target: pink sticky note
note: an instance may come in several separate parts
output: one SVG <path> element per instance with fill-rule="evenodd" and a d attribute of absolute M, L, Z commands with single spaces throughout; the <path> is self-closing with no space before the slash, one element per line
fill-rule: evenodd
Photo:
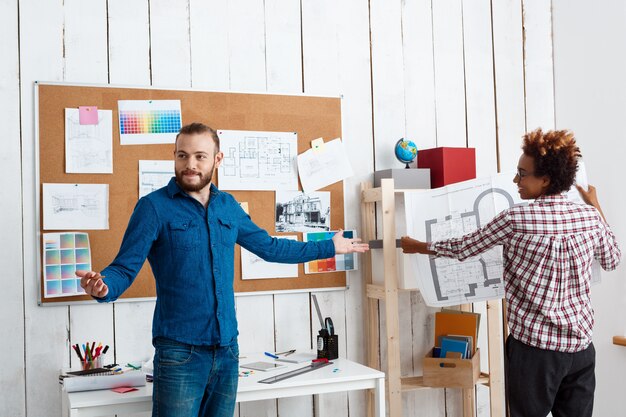
<path fill-rule="evenodd" d="M 129 387 L 118 387 L 120 388 L 115 388 L 111 390 L 118 393 L 125 393 L 134 391 L 138 390 L 137 388 Z"/>
<path fill-rule="evenodd" d="M 79 125 L 91 125 L 98 124 L 98 110 L 97 106 L 79 106 Z"/>

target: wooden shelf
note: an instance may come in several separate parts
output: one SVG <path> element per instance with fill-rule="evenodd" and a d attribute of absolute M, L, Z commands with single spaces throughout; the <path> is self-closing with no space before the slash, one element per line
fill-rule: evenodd
<path fill-rule="evenodd" d="M 614 336 L 613 339 L 613 344 L 617 345 L 626 346 L 626 336 Z"/>
<path fill-rule="evenodd" d="M 415 390 L 432 388 L 424 385 L 422 376 L 413 376 L 411 377 L 401 377 L 401 384 L 402 392 L 407 392 Z M 486 373 L 481 373 L 478 379 L 477 383 L 485 386 L 489 386 L 489 375 Z"/>

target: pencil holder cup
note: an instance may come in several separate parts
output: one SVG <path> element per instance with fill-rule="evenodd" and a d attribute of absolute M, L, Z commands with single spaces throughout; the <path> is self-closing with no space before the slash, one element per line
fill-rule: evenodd
<path fill-rule="evenodd" d="M 338 357 L 338 335 L 318 335 L 317 357 L 318 359 L 323 358 L 330 360 L 337 359 Z"/>
<path fill-rule="evenodd" d="M 102 355 L 95 358 L 96 359 L 83 361 L 81 362 L 83 371 L 84 370 L 89 370 L 99 368 L 101 368 L 104 362 Z"/>

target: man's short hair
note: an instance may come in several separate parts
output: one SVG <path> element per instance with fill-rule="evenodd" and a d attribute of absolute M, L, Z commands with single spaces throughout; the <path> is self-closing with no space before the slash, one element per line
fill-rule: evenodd
<path fill-rule="evenodd" d="M 181 128 L 176 137 L 176 142 L 181 134 L 189 135 L 202 134 L 208 133 L 214 141 L 215 147 L 215 153 L 219 152 L 220 146 L 220 141 L 216 131 L 210 127 L 202 123 L 195 122 L 186 125 Z"/>

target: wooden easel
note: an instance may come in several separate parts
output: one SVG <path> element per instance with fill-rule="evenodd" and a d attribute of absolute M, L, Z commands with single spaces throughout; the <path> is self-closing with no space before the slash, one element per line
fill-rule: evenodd
<path fill-rule="evenodd" d="M 382 235 L 382 244 L 384 268 L 384 285 L 374 285 L 372 278 L 371 253 L 366 253 L 363 257 L 363 273 L 366 283 L 365 298 L 364 302 L 367 307 L 368 333 L 367 337 L 368 343 L 367 350 L 368 366 L 380 369 L 379 334 L 379 300 L 384 301 L 386 320 L 387 358 L 387 381 L 389 412 L 389 417 L 402 417 L 402 409 L 401 392 L 406 391 L 427 388 L 424 384 L 421 376 L 401 377 L 400 362 L 400 342 L 398 296 L 398 275 L 396 261 L 395 193 L 400 193 L 404 191 L 394 189 L 394 179 L 381 179 L 381 187 L 373 188 L 371 182 L 361 183 L 361 201 L 362 239 L 367 242 L 377 239 L 375 215 L 375 204 L 380 202 L 382 211 L 382 229 L 378 235 Z M 502 313 L 497 302 L 487 301 L 488 350 L 489 374 L 482 374 L 477 382 L 490 387 L 490 409 L 492 417 L 505 416 L 504 393 L 504 376 L 501 358 L 503 354 L 503 329 L 498 326 L 498 316 Z M 475 415 L 475 400 L 474 389 L 463 389 L 463 417 L 471 417 Z M 372 416 L 373 408 L 371 394 L 368 401 L 368 415 Z M 461 306 L 462 310 L 471 311 L 471 304 Z"/>

